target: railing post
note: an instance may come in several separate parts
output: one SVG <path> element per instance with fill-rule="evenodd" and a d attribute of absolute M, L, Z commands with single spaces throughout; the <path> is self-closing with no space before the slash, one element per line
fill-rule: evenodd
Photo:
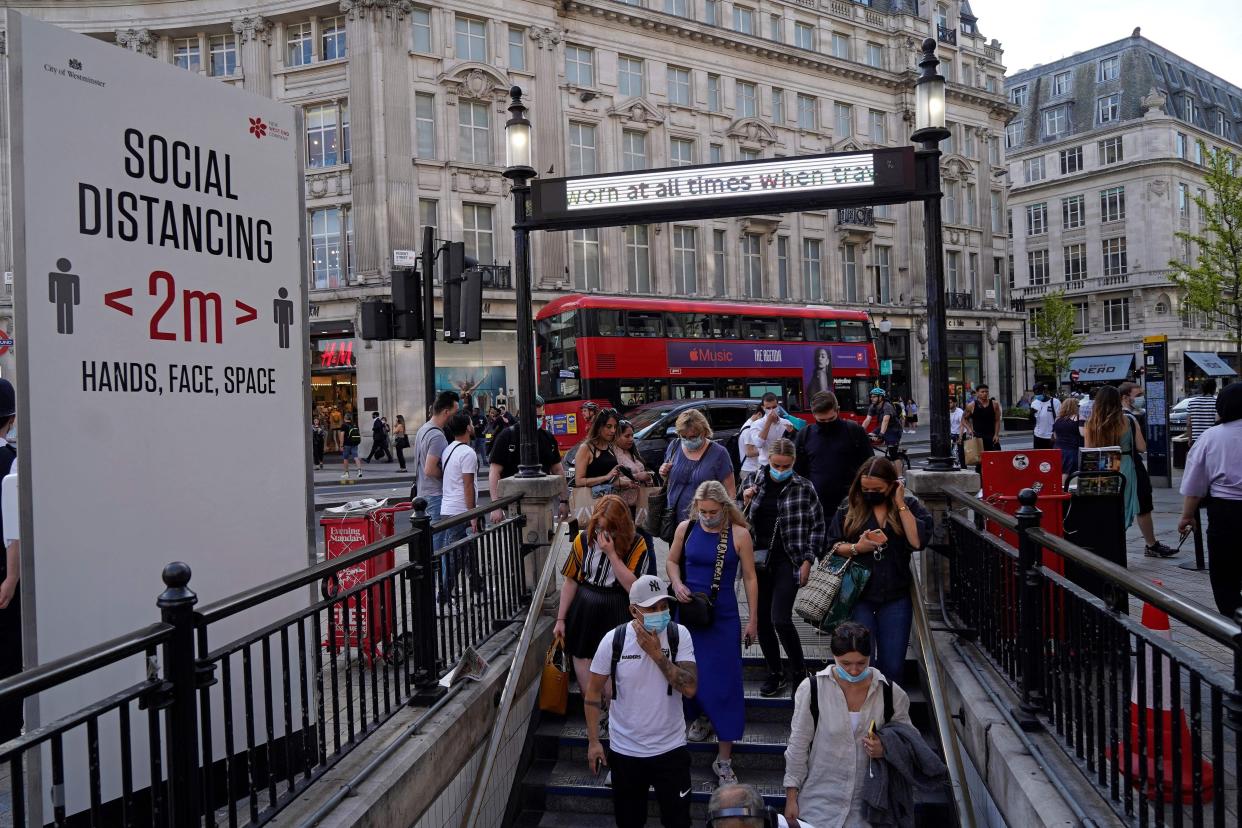
<path fill-rule="evenodd" d="M 408 703 L 412 706 L 424 706 L 432 704 L 447 691 L 438 684 L 434 552 L 430 517 L 426 511 L 427 503 L 422 497 L 413 500 L 414 510 L 410 525 L 418 531 L 408 548 L 413 571 L 414 665 L 414 691 Z"/>
<path fill-rule="evenodd" d="M 1017 642 L 1021 664 L 1020 704 L 1015 716 L 1024 731 L 1037 731 L 1043 729 L 1037 717 L 1042 708 L 1039 680 L 1042 673 L 1041 586 L 1041 546 L 1027 533 L 1031 528 L 1039 528 L 1042 514 L 1036 506 L 1038 495 L 1033 489 L 1025 488 L 1018 495 L 1020 507 L 1016 513 L 1019 557 L 1018 611 L 1017 616 L 1018 631 Z"/>
<path fill-rule="evenodd" d="M 157 599 L 163 622 L 173 628 L 169 640 L 163 647 L 163 661 L 169 706 L 165 715 L 165 738 L 169 761 L 169 810 L 171 824 L 178 826 L 193 826 L 201 824 L 201 785 L 197 712 L 196 623 L 194 608 L 197 602 L 197 595 L 187 587 L 191 577 L 191 568 L 183 562 L 172 562 L 163 569 L 162 578 L 166 588 Z"/>
<path fill-rule="evenodd" d="M 1233 638 L 1233 690 L 1224 698 L 1224 705 L 1226 712 L 1226 727 L 1233 732 L 1233 744 L 1237 745 L 1242 738 L 1242 632 L 1238 632 Z M 1242 608 L 1235 610 L 1233 620 L 1242 629 Z"/>

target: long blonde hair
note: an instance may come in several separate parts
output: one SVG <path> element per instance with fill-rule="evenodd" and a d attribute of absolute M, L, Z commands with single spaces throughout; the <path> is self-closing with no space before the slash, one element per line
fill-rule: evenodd
<path fill-rule="evenodd" d="M 711 500 L 720 504 L 730 524 L 746 527 L 748 523 L 733 499 L 729 497 L 726 489 L 721 482 L 714 480 L 708 480 L 700 484 L 696 491 L 688 513 L 688 519 L 693 522 L 698 520 L 699 514 L 698 505 L 701 500 Z"/>

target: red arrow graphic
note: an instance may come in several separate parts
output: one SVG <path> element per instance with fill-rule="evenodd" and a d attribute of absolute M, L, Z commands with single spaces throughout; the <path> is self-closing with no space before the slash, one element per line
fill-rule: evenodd
<path fill-rule="evenodd" d="M 235 300 L 235 304 L 238 309 L 244 311 L 244 314 L 236 319 L 235 324 L 240 325 L 253 320 L 257 318 L 257 309 L 239 300 Z"/>
<path fill-rule="evenodd" d="M 104 298 L 105 305 L 131 316 L 133 315 L 133 309 L 127 305 L 122 303 L 118 300 L 132 296 L 133 292 L 132 287 L 105 293 Z"/>

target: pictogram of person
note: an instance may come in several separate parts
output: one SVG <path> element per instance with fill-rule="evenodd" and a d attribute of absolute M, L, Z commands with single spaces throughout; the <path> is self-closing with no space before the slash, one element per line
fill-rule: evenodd
<path fill-rule="evenodd" d="M 56 263 L 57 271 L 49 272 L 49 302 L 55 304 L 57 317 L 57 330 L 59 334 L 73 334 L 73 307 L 80 303 L 80 276 L 69 272 L 73 264 L 66 258 L 59 258 Z"/>
<path fill-rule="evenodd" d="M 288 349 L 290 345 L 290 329 L 293 323 L 293 301 L 287 298 L 288 292 L 286 288 L 281 287 L 278 292 L 279 298 L 274 300 L 274 320 L 279 329 L 278 338 L 278 344 L 281 349 Z"/>

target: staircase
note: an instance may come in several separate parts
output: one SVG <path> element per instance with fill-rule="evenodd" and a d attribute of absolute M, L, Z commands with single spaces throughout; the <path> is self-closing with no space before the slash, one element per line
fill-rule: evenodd
<path fill-rule="evenodd" d="M 604 784 L 604 774 L 597 777 L 586 768 L 587 737 L 580 692 L 572 687 L 566 717 L 543 714 L 530 735 L 531 761 L 514 794 L 521 811 L 510 824 L 516 828 L 587 828 L 613 826 L 611 791 Z M 784 810 L 784 754 L 794 705 L 790 693 L 774 698 L 761 697 L 758 691 L 767 671 L 756 646 L 749 649 L 756 655 L 744 657 L 744 690 L 747 715 L 745 737 L 734 746 L 733 768 L 740 782 L 756 786 L 770 806 Z M 706 818 L 706 806 L 716 781 L 711 765 L 716 755 L 715 738 L 703 743 L 689 742 L 692 759 L 692 815 L 697 824 Z M 899 684 L 909 694 L 912 723 L 942 756 L 929 704 L 925 696 L 917 662 L 911 659 Z M 948 782 L 932 790 L 918 792 L 916 804 L 919 825 L 944 826 L 956 823 Z M 808 664 L 819 670 L 827 660 L 827 641 L 799 622 Z M 650 824 L 658 825 L 658 813 L 652 793 L 649 806 Z"/>

